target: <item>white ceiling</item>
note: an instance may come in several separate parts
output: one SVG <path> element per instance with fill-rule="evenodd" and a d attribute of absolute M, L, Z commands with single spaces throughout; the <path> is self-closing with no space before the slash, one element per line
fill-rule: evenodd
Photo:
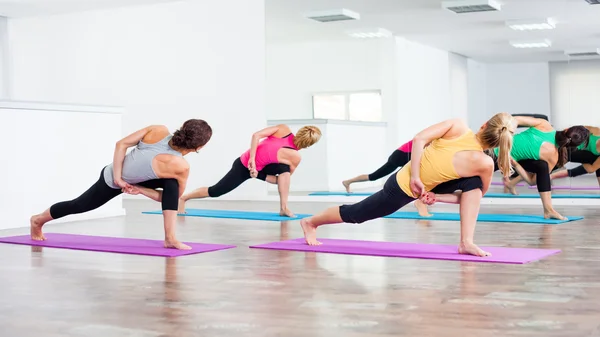
<path fill-rule="evenodd" d="M 0 16 L 11 17 L 21 17 L 54 14 L 92 10 L 119 7 L 166 2 L 173 2 L 178 0 L 0 0 Z"/>
<path fill-rule="evenodd" d="M 381 27 L 391 31 L 397 36 L 402 36 L 421 43 L 453 52 L 486 62 L 525 62 L 569 60 L 564 54 L 564 49 L 600 47 L 600 5 L 590 5 L 584 0 L 500 0 L 504 4 L 500 12 L 490 12 L 458 14 L 442 9 L 441 4 L 442 0 L 266 0 L 267 40 L 272 43 L 312 40 L 347 39 L 344 30 Z M 303 16 L 305 12 L 344 8 L 360 13 L 360 20 L 322 23 L 307 19 Z M 507 20 L 532 19 L 552 17 L 558 22 L 555 30 L 521 32 L 512 30 L 504 25 Z M 535 49 L 516 49 L 509 45 L 509 40 L 536 39 L 549 38 L 553 44 L 551 48 Z"/>
<path fill-rule="evenodd" d="M 500 12 L 455 14 L 441 8 L 441 0 L 266 0 L 266 12 L 267 41 L 273 43 L 313 40 L 349 39 L 344 32 L 349 29 L 373 28 L 380 27 L 391 31 L 397 36 L 403 36 L 418 42 L 487 62 L 539 61 L 568 60 L 564 53 L 564 49 L 600 47 L 600 5 L 589 5 L 583 0 L 500 0 L 504 5 Z M 173 1 L 178 0 L 0 0 L 0 15 L 14 17 L 61 13 Z M 307 11 L 346 8 L 360 13 L 362 19 L 355 21 L 321 23 L 306 19 L 303 15 Z M 558 22 L 557 29 L 549 31 L 515 32 L 504 25 L 506 20 L 541 18 L 552 17 Z M 552 48 L 538 49 L 515 49 L 509 45 L 508 40 L 548 38 L 553 42 Z M 220 1 L 216 0 L 195 0 L 200 1 Z"/>

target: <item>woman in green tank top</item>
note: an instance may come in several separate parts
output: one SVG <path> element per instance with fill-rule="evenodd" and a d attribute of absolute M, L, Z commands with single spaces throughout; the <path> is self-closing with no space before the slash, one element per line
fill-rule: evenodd
<path fill-rule="evenodd" d="M 578 163 L 583 164 L 572 169 L 558 171 L 551 175 L 551 179 L 558 179 L 568 177 L 574 178 L 575 177 L 595 172 L 599 184 L 600 186 L 600 128 L 589 126 L 584 126 L 590 133 L 588 141 L 579 146 L 569 154 L 569 162 Z"/>
<path fill-rule="evenodd" d="M 511 154 L 518 175 L 509 181 L 505 183 L 505 192 L 517 194 L 515 185 L 523 179 L 530 185 L 536 185 L 543 204 L 545 218 L 552 218 L 566 220 L 566 218 L 557 212 L 553 207 L 551 199 L 551 184 L 550 173 L 554 167 L 562 167 L 567 161 L 567 148 L 575 148 L 586 141 L 589 131 L 582 126 L 576 126 L 557 132 L 548 121 L 538 118 L 514 116 L 519 126 L 524 126 L 529 128 L 514 136 Z"/>

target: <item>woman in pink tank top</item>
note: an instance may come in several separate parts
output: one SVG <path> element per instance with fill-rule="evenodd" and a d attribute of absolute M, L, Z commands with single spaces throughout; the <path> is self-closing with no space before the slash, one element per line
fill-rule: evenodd
<path fill-rule="evenodd" d="M 182 196 L 179 201 L 178 213 L 185 214 L 185 201 L 192 199 L 197 199 L 209 197 L 218 197 L 230 192 L 250 178 L 256 178 L 273 184 L 277 184 L 280 197 L 280 215 L 294 217 L 287 204 L 291 176 L 301 161 L 301 156 L 297 151 L 311 146 L 318 142 L 321 136 L 321 130 L 315 126 L 304 126 L 294 135 L 288 125 L 280 124 L 280 125 L 268 127 L 253 134 L 250 148 L 234 160 L 230 170 L 221 180 L 211 187 L 202 187 Z"/>
<path fill-rule="evenodd" d="M 369 181 L 375 181 L 384 177 L 392 173 L 397 169 L 402 167 L 410 162 L 412 149 L 412 140 L 411 140 L 403 144 L 390 155 L 386 163 L 385 163 L 375 171 L 370 174 L 362 174 L 342 182 L 348 194 L 351 193 L 350 186 L 353 183 Z M 430 216 L 427 209 L 427 205 L 418 200 L 414 203 L 420 215 L 423 216 Z"/>

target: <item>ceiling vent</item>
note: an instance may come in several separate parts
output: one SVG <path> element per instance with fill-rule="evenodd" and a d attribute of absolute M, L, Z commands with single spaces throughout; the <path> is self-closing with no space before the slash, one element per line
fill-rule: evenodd
<path fill-rule="evenodd" d="M 574 50 L 569 50 L 565 51 L 565 55 L 567 55 L 571 57 L 596 57 L 600 56 L 600 48 L 596 48 L 598 49 L 594 49 Z"/>
<path fill-rule="evenodd" d="M 450 1 L 443 1 L 442 6 L 443 8 L 458 14 L 480 12 L 497 11 L 501 11 L 501 5 L 498 1 L 492 0 L 452 0 Z"/>
<path fill-rule="evenodd" d="M 339 21 L 360 20 L 360 14 L 347 9 L 334 9 L 336 10 L 331 10 L 311 12 L 306 14 L 305 16 L 310 19 L 320 22 L 332 22 Z"/>
<path fill-rule="evenodd" d="M 600 4 L 600 0 L 584 0 L 587 2 L 591 5 L 596 5 Z"/>

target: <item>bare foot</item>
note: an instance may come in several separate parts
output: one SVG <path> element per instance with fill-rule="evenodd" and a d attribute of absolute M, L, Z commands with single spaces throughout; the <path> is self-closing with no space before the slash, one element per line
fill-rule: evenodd
<path fill-rule="evenodd" d="M 164 243 L 164 247 L 167 248 L 172 248 L 182 250 L 191 250 L 191 247 L 178 241 L 179 240 L 165 240 Z"/>
<path fill-rule="evenodd" d="M 287 209 L 282 209 L 279 214 L 282 216 L 293 217 L 295 217 L 295 214 L 293 212 L 286 208 Z"/>
<path fill-rule="evenodd" d="M 544 218 L 547 219 L 554 219 L 563 220 L 567 220 L 569 219 L 565 217 L 560 214 L 554 210 L 550 210 L 552 211 L 545 211 L 544 214 Z"/>
<path fill-rule="evenodd" d="M 519 194 L 516 190 L 516 186 L 514 186 L 509 184 L 504 186 L 504 193 L 509 193 L 515 195 L 519 195 Z"/>
<path fill-rule="evenodd" d="M 347 193 L 351 193 L 350 190 L 350 184 L 349 182 L 345 180 L 345 181 L 342 182 L 342 184 L 343 184 L 345 188 Z"/>
<path fill-rule="evenodd" d="M 300 221 L 301 226 L 303 230 L 306 242 L 309 245 L 321 245 L 321 242 L 317 241 L 316 236 L 316 229 L 317 227 L 311 223 L 310 218 L 305 218 Z"/>
<path fill-rule="evenodd" d="M 185 203 L 186 201 L 182 199 L 179 199 L 178 204 L 178 214 L 186 214 L 185 205 Z"/>
<path fill-rule="evenodd" d="M 39 220 L 39 216 L 35 215 L 30 218 L 30 231 L 31 239 L 37 241 L 45 241 L 46 239 L 42 231 L 43 224 L 41 224 Z"/>
<path fill-rule="evenodd" d="M 458 250 L 460 255 L 461 254 L 478 256 L 480 257 L 491 256 L 491 253 L 484 251 L 481 249 L 476 245 L 472 243 L 461 243 Z"/>
<path fill-rule="evenodd" d="M 430 217 L 433 215 L 428 212 L 428 208 L 426 204 L 425 204 L 420 200 L 417 199 L 415 202 L 415 207 L 417 208 L 418 212 L 421 217 Z"/>

